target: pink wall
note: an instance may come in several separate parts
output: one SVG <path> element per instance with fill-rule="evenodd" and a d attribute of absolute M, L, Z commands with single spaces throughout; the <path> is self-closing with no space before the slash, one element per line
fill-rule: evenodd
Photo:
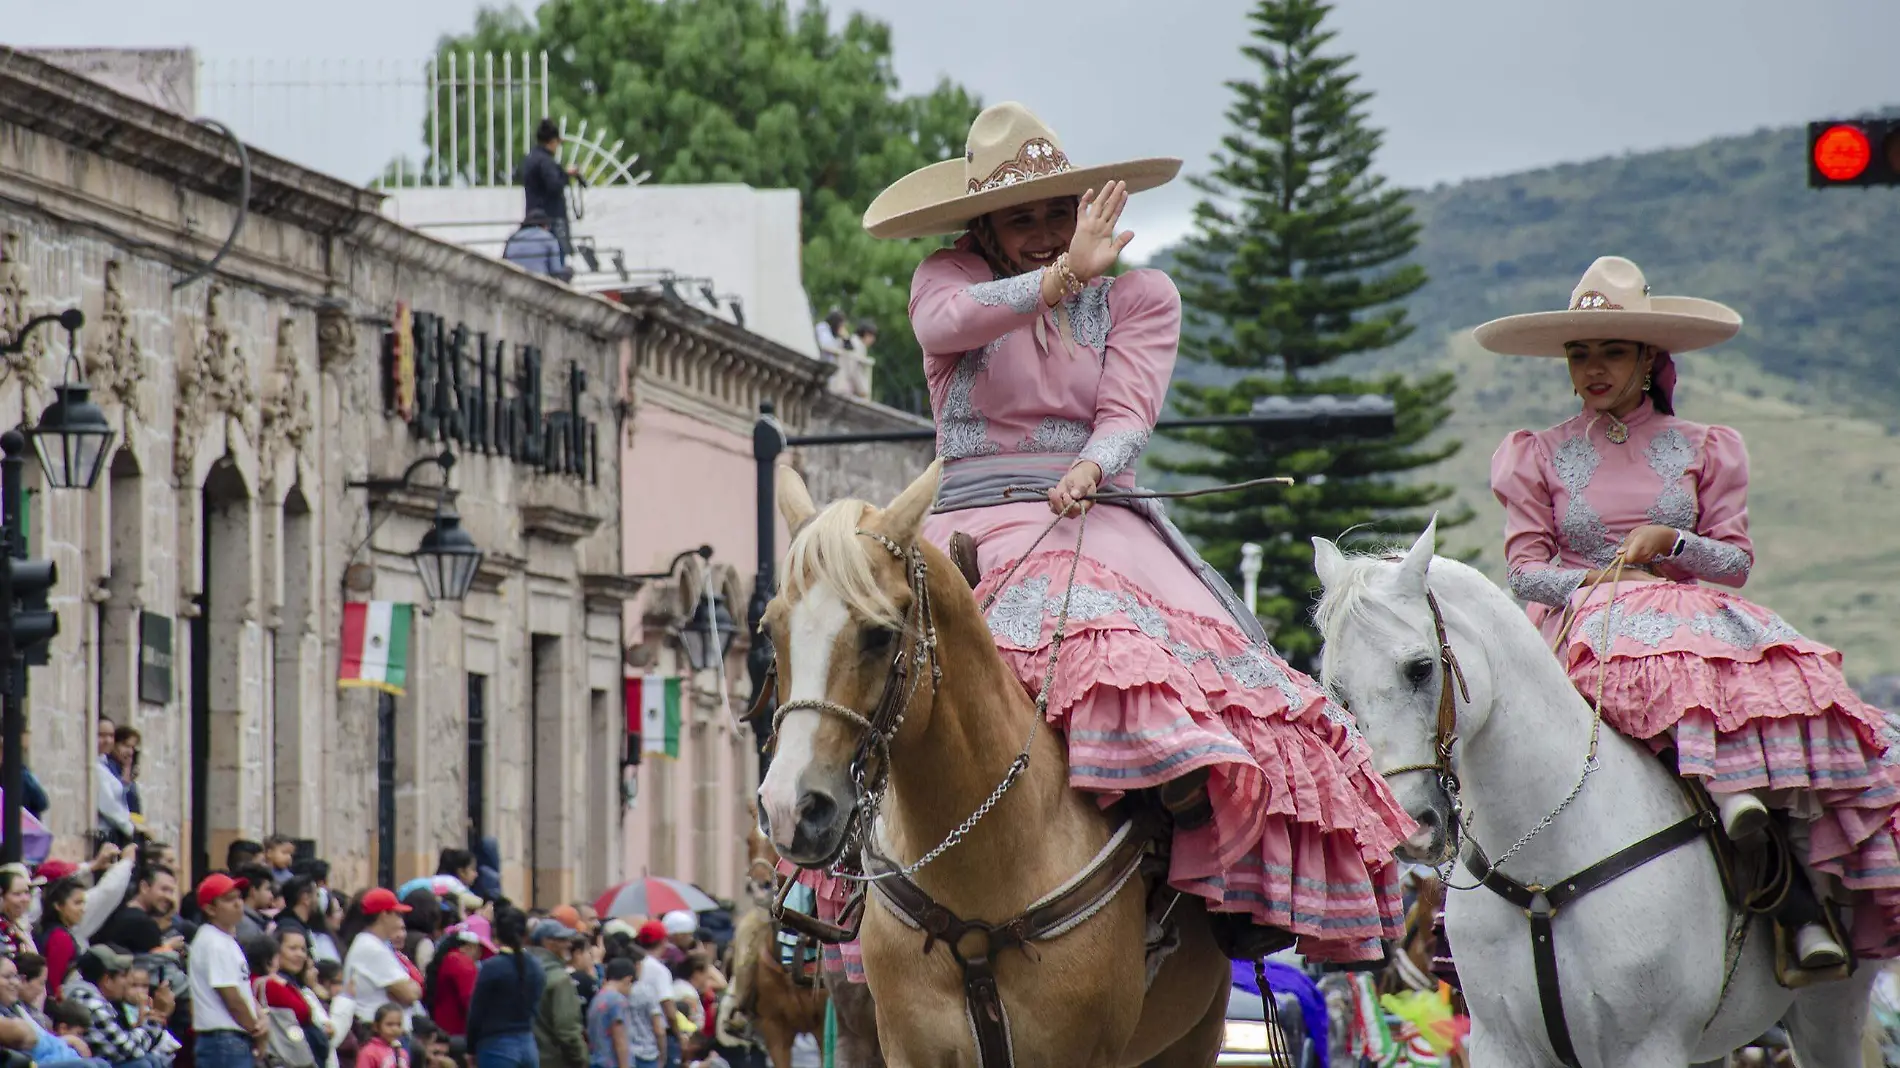
<path fill-rule="evenodd" d="M 714 561 L 735 567 L 748 594 L 756 567 L 755 469 L 749 433 L 735 433 L 648 401 L 636 409 L 631 443 L 622 457 L 624 566 L 630 573 L 661 570 L 678 553 L 705 543 L 714 547 Z M 750 788 L 745 765 L 734 754 L 751 745 L 749 728 L 735 736 L 732 727 L 716 723 L 697 731 L 684 730 L 679 760 L 648 757 L 640 769 L 640 792 L 634 808 L 623 815 L 624 876 L 667 875 L 698 883 L 717 895 L 737 896 L 742 873 L 736 858 L 745 830 L 738 801 Z M 742 701 L 750 692 L 741 635 L 727 664 L 731 694 Z M 677 829 L 669 856 L 655 856 L 655 821 L 669 811 Z M 709 849 L 695 840 L 696 807 L 710 803 L 715 812 Z M 628 604 L 626 623 L 630 642 L 639 639 L 644 600 Z M 747 604 L 728 606 L 743 630 Z M 696 738 L 710 742 L 710 753 L 695 752 Z M 786 535 L 780 523 L 777 546 L 782 553 Z M 707 852 L 715 858 L 708 871 L 700 861 Z M 699 768 L 709 769 L 712 781 L 702 781 Z"/>

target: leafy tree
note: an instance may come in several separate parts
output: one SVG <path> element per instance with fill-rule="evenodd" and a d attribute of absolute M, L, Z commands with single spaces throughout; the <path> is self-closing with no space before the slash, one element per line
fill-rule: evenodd
<path fill-rule="evenodd" d="M 1258 82 L 1230 82 L 1234 97 L 1226 115 L 1231 126 L 1210 176 L 1195 183 L 1209 197 L 1196 207 L 1196 231 L 1179 253 L 1184 300 L 1195 323 L 1182 344 L 1188 358 L 1243 372 L 1227 384 L 1177 384 L 1172 404 L 1183 415 L 1240 415 L 1265 396 L 1388 392 L 1398 406 L 1397 435 L 1377 442 L 1263 441 L 1251 430 L 1226 428 L 1182 433 L 1197 449 L 1183 458 L 1156 461 L 1167 471 L 1222 483 L 1244 481 L 1270 473 L 1295 476 L 1300 484 L 1184 501 L 1180 509 L 1182 529 L 1202 539 L 1209 561 L 1231 574 L 1245 540 L 1263 546 L 1260 615 L 1288 659 L 1309 665 L 1320 644 L 1306 614 L 1316 587 L 1310 538 L 1348 530 L 1416 536 L 1432 506 L 1453 496 L 1452 488 L 1397 477 L 1435 463 L 1457 451 L 1457 442 L 1425 443 L 1447 416 L 1455 385 L 1449 376 L 1354 378 L 1324 371 L 1344 357 L 1389 347 L 1412 332 L 1400 302 L 1427 281 L 1422 268 L 1405 263 L 1419 233 L 1404 195 L 1371 169 L 1382 138 L 1363 114 L 1370 94 L 1355 87 L 1349 56 L 1324 53 L 1335 34 L 1321 27 L 1331 7 L 1325 0 L 1257 0 L 1246 54 L 1262 68 Z M 1446 526 L 1469 521 L 1468 509 L 1440 519 Z"/>
<path fill-rule="evenodd" d="M 855 12 L 835 28 L 823 4 L 810 0 L 796 10 L 783 0 L 546 0 L 531 20 L 515 10 L 482 10 L 471 33 L 442 40 L 437 54 L 523 51 L 549 53 L 550 110 L 574 128 L 582 119 L 626 142 L 658 183 L 740 182 L 764 188 L 796 188 L 802 197 L 803 276 L 815 315 L 840 306 L 854 319 L 872 319 L 879 326 L 875 383 L 879 398 L 907 409 L 918 405 L 922 387 L 921 357 L 906 316 L 911 273 L 935 241 L 878 242 L 861 231 L 862 212 L 880 190 L 912 169 L 960 154 L 969 124 L 981 107 L 974 96 L 946 79 L 921 95 L 900 95 L 893 67 L 889 26 Z"/>

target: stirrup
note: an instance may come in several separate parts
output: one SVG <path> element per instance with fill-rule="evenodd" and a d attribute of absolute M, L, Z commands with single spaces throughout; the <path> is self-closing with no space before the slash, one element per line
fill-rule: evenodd
<path fill-rule="evenodd" d="M 1805 970 L 1824 970 L 1843 966 L 1847 960 L 1847 951 L 1834 937 L 1824 923 L 1805 924 L 1795 932 L 1794 939 L 1798 966 Z"/>
<path fill-rule="evenodd" d="M 1730 840 L 1738 846 L 1750 846 L 1758 843 L 1767 832 L 1771 814 L 1767 807 L 1752 791 L 1716 795 L 1724 828 Z"/>

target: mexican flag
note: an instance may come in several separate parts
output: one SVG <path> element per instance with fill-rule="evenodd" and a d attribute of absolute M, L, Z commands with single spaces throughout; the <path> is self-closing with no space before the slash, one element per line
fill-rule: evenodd
<path fill-rule="evenodd" d="M 405 693 L 413 611 L 413 605 L 381 601 L 345 603 L 344 607 L 339 682 L 341 687 L 371 687 L 399 696 Z"/>
<path fill-rule="evenodd" d="M 677 759 L 679 755 L 682 717 L 681 682 L 680 677 L 650 674 L 628 680 L 630 719 L 633 706 L 631 699 L 637 689 L 640 720 L 641 752 Z"/>

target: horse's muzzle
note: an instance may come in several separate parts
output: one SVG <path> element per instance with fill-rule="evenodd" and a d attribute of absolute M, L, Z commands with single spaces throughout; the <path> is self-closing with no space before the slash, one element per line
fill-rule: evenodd
<path fill-rule="evenodd" d="M 1432 806 L 1414 816 L 1418 829 L 1396 850 L 1403 859 L 1417 863 L 1438 865 L 1450 861 L 1455 848 L 1455 840 L 1451 832 L 1454 817 L 1448 799 L 1442 809 L 1435 799 Z"/>

